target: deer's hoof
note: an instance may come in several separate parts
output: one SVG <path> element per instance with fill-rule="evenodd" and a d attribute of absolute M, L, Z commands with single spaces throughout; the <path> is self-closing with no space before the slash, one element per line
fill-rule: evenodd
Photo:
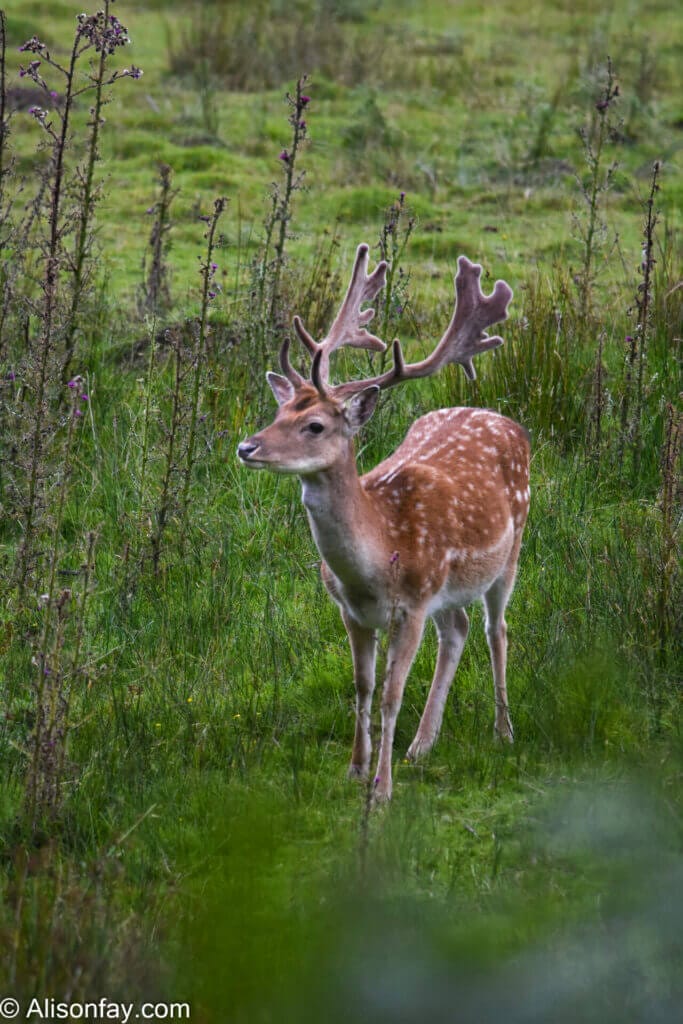
<path fill-rule="evenodd" d="M 415 762 L 430 752 L 434 744 L 435 740 L 425 739 L 417 735 L 411 744 L 407 752 L 406 757 L 409 761 Z"/>
<path fill-rule="evenodd" d="M 392 795 L 392 784 L 390 779 L 387 781 L 378 776 L 375 780 L 373 792 L 373 805 L 387 804 L 391 799 Z"/>
<path fill-rule="evenodd" d="M 494 736 L 495 740 L 502 743 L 513 744 L 514 742 L 514 735 L 511 723 L 508 721 L 501 723 L 495 725 L 494 732 Z"/>

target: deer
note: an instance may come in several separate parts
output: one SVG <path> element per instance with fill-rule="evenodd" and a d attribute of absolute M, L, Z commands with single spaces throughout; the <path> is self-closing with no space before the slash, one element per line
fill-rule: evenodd
<path fill-rule="evenodd" d="M 279 407 L 272 424 L 238 444 L 237 455 L 244 468 L 298 475 L 310 528 L 321 558 L 322 581 L 339 608 L 350 644 L 355 683 L 355 731 L 348 777 L 370 781 L 372 700 L 375 684 L 378 630 L 387 634 L 385 673 L 381 698 L 381 733 L 373 793 L 376 803 L 392 799 L 392 752 L 397 719 L 409 671 L 421 643 L 427 620 L 433 619 L 438 639 L 436 666 L 424 710 L 406 758 L 414 762 L 432 750 L 440 731 L 447 699 L 470 627 L 465 607 L 482 599 L 494 682 L 494 737 L 513 742 L 506 684 L 507 638 L 505 611 L 514 586 L 523 533 L 529 507 L 529 435 L 523 427 L 499 413 L 483 408 L 459 407 L 431 411 L 414 421 L 398 448 L 371 471 L 359 476 L 353 439 L 372 416 L 382 391 L 435 373 L 451 362 L 460 364 L 470 381 L 476 378 L 472 357 L 504 344 L 500 335 L 489 336 L 485 329 L 507 318 L 512 289 L 500 279 L 487 297 L 480 288 L 481 266 L 460 255 L 458 259 L 453 316 L 442 338 L 427 358 L 407 365 L 398 339 L 392 343 L 392 366 L 376 377 L 330 384 L 330 356 L 343 346 L 385 353 L 387 345 L 367 330 L 375 310 L 365 307 L 385 286 L 388 263 L 383 260 L 368 274 L 369 245 L 359 245 L 347 291 L 327 336 L 317 343 L 297 315 L 292 326 L 311 359 L 308 380 L 290 362 L 288 336 L 280 349 L 280 372 L 265 375 Z"/>

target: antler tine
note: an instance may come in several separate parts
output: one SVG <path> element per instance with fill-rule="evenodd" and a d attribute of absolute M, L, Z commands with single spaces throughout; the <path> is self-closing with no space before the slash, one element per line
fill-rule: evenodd
<path fill-rule="evenodd" d="M 323 376 L 321 371 L 324 355 L 324 351 L 320 345 L 313 359 L 311 369 L 311 382 L 321 396 L 326 398 L 327 392 L 326 386 L 327 381 Z"/>
<path fill-rule="evenodd" d="M 312 357 L 314 356 L 320 346 L 306 330 L 300 317 L 296 315 L 293 320 L 294 327 L 298 336 Z"/>
<path fill-rule="evenodd" d="M 292 366 L 289 359 L 289 352 L 290 344 L 289 337 L 285 336 L 280 351 L 280 365 L 283 373 L 290 383 L 296 387 L 301 386 L 304 382 L 304 378 Z"/>
<path fill-rule="evenodd" d="M 459 362 L 471 380 L 477 379 L 471 357 L 504 344 L 500 336 L 488 336 L 485 329 L 507 318 L 507 309 L 513 297 L 512 289 L 503 280 L 496 280 L 492 294 L 485 296 L 480 286 L 481 265 L 473 263 L 462 254 L 458 260 L 458 271 L 455 278 L 456 306 L 450 323 L 433 356 L 437 369 L 449 362 Z"/>
<path fill-rule="evenodd" d="M 358 248 L 348 289 L 339 311 L 323 344 L 329 353 L 343 345 L 368 349 L 382 352 L 386 350 L 385 343 L 364 329 L 374 316 L 374 309 L 368 309 L 361 312 L 360 306 L 365 302 L 371 301 L 386 284 L 387 261 L 381 260 L 371 275 L 367 274 L 369 255 L 369 246 L 363 242 Z"/>
<path fill-rule="evenodd" d="M 387 261 L 381 260 L 371 274 L 367 274 L 369 246 L 364 242 L 358 247 L 347 292 L 328 334 L 322 342 L 317 343 L 308 332 L 297 315 L 294 319 L 294 327 L 300 339 L 312 357 L 321 350 L 322 356 L 319 368 L 319 379 L 325 384 L 329 377 L 329 357 L 332 352 L 345 345 L 382 352 L 386 350 L 385 343 L 365 329 L 376 313 L 372 308 L 361 310 L 363 304 L 372 300 L 386 284 Z"/>
<path fill-rule="evenodd" d="M 513 296 L 512 289 L 503 280 L 497 280 L 492 293 L 486 297 L 480 287 L 481 265 L 472 263 L 464 255 L 458 258 L 458 271 L 455 278 L 456 305 L 451 321 L 442 338 L 430 356 L 419 363 L 405 364 L 399 341 L 393 341 L 393 369 L 375 378 L 345 383 L 331 389 L 335 397 L 342 398 L 372 386 L 387 389 L 403 381 L 432 375 L 448 363 L 459 362 L 470 380 L 476 379 L 472 358 L 476 355 L 504 344 L 501 336 L 489 336 L 484 329 L 507 318 L 507 308 Z"/>

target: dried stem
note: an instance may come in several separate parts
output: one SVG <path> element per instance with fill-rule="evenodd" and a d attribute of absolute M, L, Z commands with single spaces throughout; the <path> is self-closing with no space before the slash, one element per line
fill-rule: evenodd
<path fill-rule="evenodd" d="M 73 99 L 74 74 L 80 51 L 81 36 L 77 31 L 67 68 L 64 72 L 66 79 L 63 110 L 60 114 L 60 130 L 55 132 L 43 111 L 36 115 L 52 140 L 52 150 L 50 178 L 49 233 L 43 285 L 43 307 L 41 311 L 41 331 L 35 380 L 34 423 L 31 445 L 28 492 L 24 510 L 23 539 L 19 557 L 18 578 L 20 596 L 24 593 L 32 558 L 41 462 L 46 414 L 46 391 L 54 342 L 55 318 L 58 296 L 58 281 L 61 262 L 61 211 L 63 195 L 64 169 Z"/>
<path fill-rule="evenodd" d="M 650 327 L 654 270 L 656 260 L 654 256 L 655 232 L 659 214 L 655 208 L 655 201 L 659 188 L 660 161 L 654 162 L 649 192 L 644 204 L 646 213 L 644 226 L 642 258 L 640 266 L 642 280 L 638 287 L 636 295 L 637 321 L 635 332 L 637 343 L 637 375 L 633 432 L 635 467 L 637 472 L 640 456 L 640 436 L 643 408 L 643 381 Z"/>
<path fill-rule="evenodd" d="M 660 558 L 660 585 L 658 595 L 658 617 L 661 661 L 665 660 L 670 637 L 676 634 L 676 608 L 680 616 L 680 602 L 676 600 L 677 587 L 675 582 L 680 569 L 676 531 L 676 511 L 680 501 L 680 484 L 679 465 L 683 417 L 674 408 L 673 403 L 667 403 L 666 412 L 665 438 L 661 458 L 661 469 L 662 483 L 660 495 L 662 542 Z"/>
<path fill-rule="evenodd" d="M 586 186 L 579 178 L 579 185 L 587 210 L 585 224 L 575 218 L 583 246 L 582 264 L 577 280 L 580 289 L 579 298 L 580 306 L 579 310 L 581 322 L 585 324 L 592 310 L 592 293 L 595 276 L 595 261 L 598 249 L 598 236 L 607 230 L 601 215 L 601 196 L 610 189 L 616 166 L 615 162 L 609 165 L 603 176 L 602 171 L 603 150 L 613 130 L 609 115 L 610 108 L 619 96 L 619 87 L 616 83 L 611 59 L 607 57 L 606 83 L 595 106 L 597 116 L 591 129 L 581 129 L 579 133 L 583 144 L 585 158 L 590 176 Z"/>
<path fill-rule="evenodd" d="M 287 93 L 286 98 L 291 110 L 289 121 L 292 131 L 291 149 L 282 151 L 280 156 L 285 168 L 284 190 L 281 195 L 278 191 L 278 199 L 274 212 L 275 223 L 279 225 L 275 247 L 275 257 L 272 273 L 269 317 L 271 324 L 275 322 L 280 296 L 280 286 L 282 271 L 285 259 L 285 247 L 288 234 L 288 226 L 292 216 L 291 205 L 293 194 L 302 187 L 304 172 L 296 174 L 296 163 L 299 150 L 307 136 L 307 125 L 303 115 L 310 100 L 303 92 L 308 78 L 305 74 L 296 82 L 296 92 L 294 97 Z"/>
<path fill-rule="evenodd" d="M 8 126 L 6 112 L 6 104 L 7 100 L 6 91 L 6 18 L 5 10 L 0 10 L 0 205 L 4 196 L 4 185 L 6 154 L 6 142 L 8 134 Z"/>
<path fill-rule="evenodd" d="M 193 383 L 188 440 L 187 445 L 184 478 L 181 500 L 181 513 L 183 521 L 186 522 L 190 487 L 194 462 L 196 441 L 196 431 L 198 419 L 201 389 L 210 303 L 216 296 L 218 287 L 215 283 L 217 264 L 212 260 L 216 243 L 216 232 L 218 223 L 227 203 L 225 196 L 214 200 L 214 210 L 205 236 L 207 243 L 205 260 L 201 265 L 200 272 L 202 276 L 202 296 L 200 318 L 196 338 L 195 350 L 193 356 Z"/>
<path fill-rule="evenodd" d="M 168 164 L 160 164 L 159 169 L 159 180 L 160 186 L 159 197 L 147 213 L 154 214 L 154 219 L 150 235 L 149 244 L 151 251 L 151 261 L 146 280 L 142 287 L 140 305 L 143 310 L 156 316 L 168 310 L 171 305 L 168 268 L 166 262 L 168 246 L 168 235 L 171 228 L 170 207 L 179 189 L 171 189 L 172 169 Z"/>
<path fill-rule="evenodd" d="M 97 68 L 94 78 L 94 101 L 91 109 L 90 134 L 87 146 L 87 158 L 85 172 L 82 178 L 78 208 L 78 223 L 72 261 L 72 289 L 71 302 L 66 324 L 65 337 L 65 347 L 62 368 L 62 383 L 68 379 L 73 354 L 81 302 L 85 285 L 85 273 L 89 251 L 90 231 L 97 197 L 94 181 L 95 164 L 99 159 L 99 134 L 103 120 L 101 113 L 103 102 L 103 88 L 109 49 L 104 45 L 99 48 Z M 104 0 L 104 23 L 110 23 L 110 0 Z"/>

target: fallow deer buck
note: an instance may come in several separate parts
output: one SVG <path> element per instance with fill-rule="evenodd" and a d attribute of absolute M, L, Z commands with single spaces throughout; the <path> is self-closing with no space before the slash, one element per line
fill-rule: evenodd
<path fill-rule="evenodd" d="M 431 749 L 438 735 L 450 686 L 468 633 L 467 604 L 483 598 L 495 688 L 495 732 L 501 739 L 513 740 L 506 688 L 506 606 L 512 590 L 529 503 L 529 447 L 527 431 L 506 417 L 480 408 L 453 408 L 430 412 L 415 421 L 395 453 L 361 478 L 357 473 L 353 437 L 374 412 L 380 391 L 411 379 L 431 375 L 449 362 L 460 362 L 470 380 L 476 378 L 471 357 L 502 344 L 502 337 L 489 337 L 484 329 L 505 319 L 512 292 L 506 283 L 498 280 L 491 295 L 483 295 L 479 282 L 481 267 L 460 256 L 455 280 L 456 308 L 445 334 L 428 359 L 407 366 L 398 340 L 393 343 L 393 368 L 375 378 L 332 385 L 328 382 L 330 354 L 345 345 L 382 352 L 387 346 L 365 329 L 375 311 L 362 308 L 384 287 L 387 265 L 383 260 L 368 276 L 368 245 L 358 248 L 349 288 L 327 337 L 317 344 L 296 316 L 293 326 L 312 358 L 311 379 L 306 380 L 291 366 L 287 339 L 279 355 L 283 376 L 268 372 L 267 379 L 280 407 L 272 424 L 238 445 L 238 455 L 244 466 L 300 476 L 303 501 L 322 561 L 322 577 L 329 594 L 339 606 L 351 645 L 357 698 L 355 735 L 349 775 L 366 778 L 371 758 L 370 713 L 375 680 L 376 630 L 388 630 L 389 638 L 381 706 L 381 739 L 374 791 L 377 800 L 389 799 L 392 791 L 391 760 L 395 726 L 409 669 L 419 646 L 428 616 L 434 620 L 438 637 L 438 657 L 429 696 L 408 755 L 413 760 Z"/>

